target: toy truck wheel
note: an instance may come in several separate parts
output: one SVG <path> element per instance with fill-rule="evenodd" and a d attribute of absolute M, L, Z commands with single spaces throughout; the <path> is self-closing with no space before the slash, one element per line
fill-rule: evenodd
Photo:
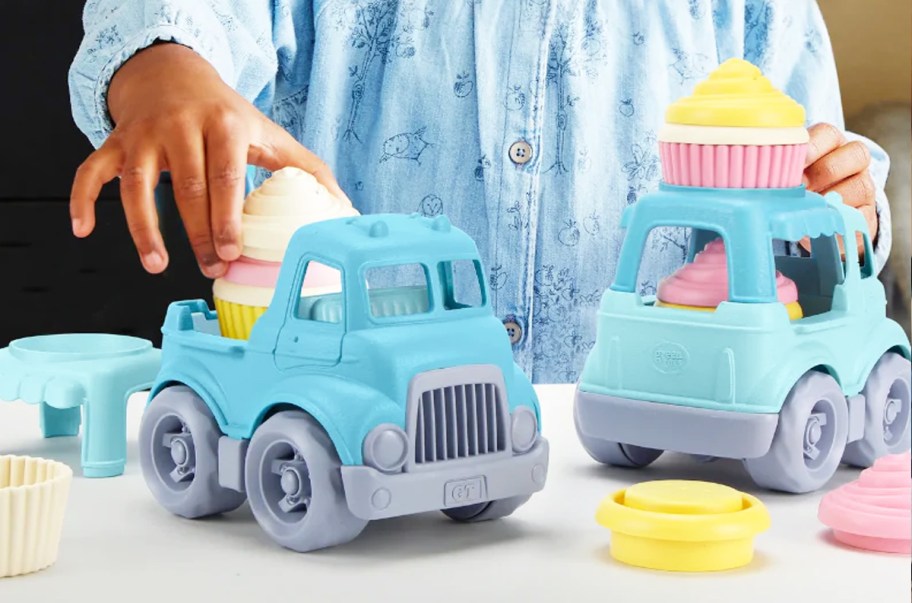
<path fill-rule="evenodd" d="M 641 468 L 649 465 L 662 455 L 663 451 L 591 437 L 585 434 L 580 427 L 578 416 L 574 412 L 574 423 L 578 437 L 583 447 L 590 456 L 599 463 L 622 467 Z"/>
<path fill-rule="evenodd" d="M 140 425 L 139 442 L 141 467 L 147 486 L 160 504 L 174 514 L 189 518 L 197 518 L 230 511 L 240 506 L 245 500 L 245 494 L 220 486 L 218 476 L 218 442 L 222 432 L 205 402 L 192 390 L 185 386 L 174 386 L 165 389 L 154 397 L 145 411 Z"/>
<path fill-rule="evenodd" d="M 441 510 L 449 518 L 459 522 L 477 522 L 498 519 L 510 515 L 517 509 L 530 499 L 530 495 L 524 495 L 459 507 Z"/>
<path fill-rule="evenodd" d="M 899 354 L 888 352 L 881 357 L 870 374 L 862 391 L 865 401 L 864 429 L 862 439 L 848 444 L 843 457 L 844 462 L 861 467 L 870 467 L 876 459 L 882 456 L 899 453 L 909 449 L 910 445 L 910 369 L 910 362 Z"/>
<path fill-rule="evenodd" d="M 845 398 L 839 385 L 832 377 L 824 373 L 813 371 L 802 376 L 789 393 L 780 412 L 778 425 L 769 450 L 764 456 L 743 461 L 747 470 L 758 485 L 772 489 L 795 493 L 802 493 L 817 490 L 828 482 L 838 467 L 845 449 L 848 431 L 848 413 Z"/>
<path fill-rule="evenodd" d="M 301 411 L 283 411 L 269 418 L 255 431 L 247 452 L 245 474 L 249 503 L 255 517 L 263 530 L 280 545 L 299 552 L 305 552 L 337 545 L 353 540 L 368 523 L 354 516 L 347 506 L 341 475 L 341 463 L 330 439 L 323 429 L 312 417 Z"/>

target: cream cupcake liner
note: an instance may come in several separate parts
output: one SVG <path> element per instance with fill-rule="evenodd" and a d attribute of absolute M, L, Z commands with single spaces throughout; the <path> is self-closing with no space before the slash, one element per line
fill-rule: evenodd
<path fill-rule="evenodd" d="M 0 578 L 27 574 L 47 568 L 57 560 L 61 534 L 73 471 L 66 464 L 40 458 L 6 455 L 0 457 Z"/>

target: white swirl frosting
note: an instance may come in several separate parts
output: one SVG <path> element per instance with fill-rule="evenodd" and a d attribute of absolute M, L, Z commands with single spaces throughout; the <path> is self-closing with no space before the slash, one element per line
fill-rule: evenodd
<path fill-rule="evenodd" d="M 308 224 L 329 219 L 358 215 L 350 202 L 333 195 L 308 172 L 294 167 L 285 167 L 275 172 L 256 189 L 249 194 L 245 202 L 242 222 L 244 246 L 243 255 L 252 259 L 274 262 L 281 262 L 287 246 L 293 234 L 301 227 Z"/>

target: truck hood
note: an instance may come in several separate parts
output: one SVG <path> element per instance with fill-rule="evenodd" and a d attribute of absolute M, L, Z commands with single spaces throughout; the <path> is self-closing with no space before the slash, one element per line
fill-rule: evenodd
<path fill-rule="evenodd" d="M 413 376 L 424 371 L 466 365 L 488 364 L 498 366 L 502 371 L 508 394 L 512 386 L 514 361 L 508 337 L 501 322 L 493 316 L 488 315 L 449 321 L 410 323 L 402 323 L 351 332 L 346 335 L 343 345 L 341 362 L 347 366 L 347 372 L 365 384 L 384 392 L 398 403 L 404 404 L 408 385 Z"/>

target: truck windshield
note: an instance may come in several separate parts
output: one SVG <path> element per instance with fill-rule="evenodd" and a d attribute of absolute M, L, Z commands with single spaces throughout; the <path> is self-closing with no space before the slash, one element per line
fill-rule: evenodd
<path fill-rule="evenodd" d="M 431 276 L 439 279 L 443 296 L 440 305 L 443 310 L 450 311 L 484 306 L 487 301 L 480 262 L 473 259 L 444 260 L 428 265 L 416 263 L 369 267 L 365 271 L 365 286 L 370 307 L 371 317 L 381 319 L 428 314 L 436 307 L 431 294 Z"/>
<path fill-rule="evenodd" d="M 431 307 L 429 290 L 428 271 L 424 264 L 413 263 L 372 267 L 365 270 L 365 282 L 371 315 L 375 318 L 389 318 L 429 313 Z"/>

